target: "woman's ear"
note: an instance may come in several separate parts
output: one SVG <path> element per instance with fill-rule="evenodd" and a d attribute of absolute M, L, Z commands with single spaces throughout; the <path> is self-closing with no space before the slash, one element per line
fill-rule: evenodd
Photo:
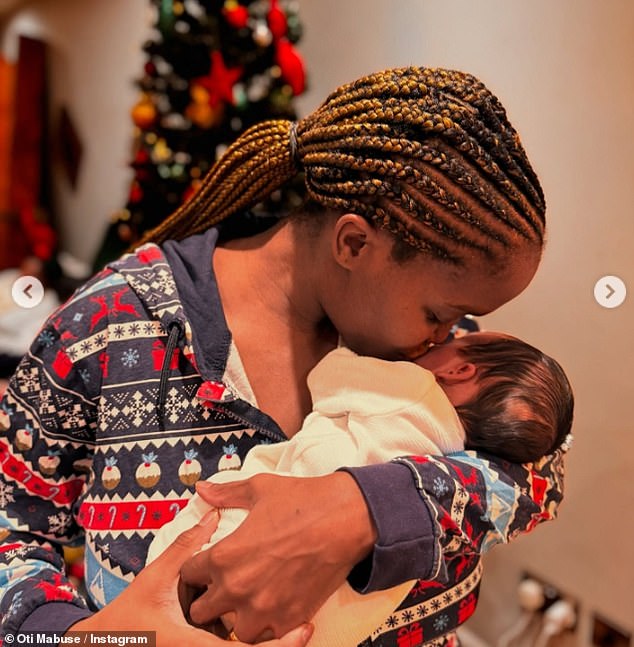
<path fill-rule="evenodd" d="M 368 248 L 376 238 L 376 231 L 366 219 L 357 214 L 350 213 L 340 216 L 335 222 L 332 241 L 332 250 L 335 261 L 344 268 L 349 270 L 353 269 L 364 256 Z"/>
<path fill-rule="evenodd" d="M 460 361 L 453 364 L 433 372 L 437 381 L 442 384 L 449 385 L 459 384 L 465 382 L 475 379 L 477 372 L 477 367 L 473 362 Z"/>

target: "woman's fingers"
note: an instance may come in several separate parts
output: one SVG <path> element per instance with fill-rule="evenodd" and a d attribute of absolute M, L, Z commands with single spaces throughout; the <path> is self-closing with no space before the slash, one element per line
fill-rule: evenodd
<path fill-rule="evenodd" d="M 196 525 L 181 533 L 171 545 L 149 565 L 145 569 L 160 569 L 165 579 L 176 579 L 184 562 L 188 559 L 207 542 L 217 527 L 219 516 L 217 510 L 210 510 Z"/>

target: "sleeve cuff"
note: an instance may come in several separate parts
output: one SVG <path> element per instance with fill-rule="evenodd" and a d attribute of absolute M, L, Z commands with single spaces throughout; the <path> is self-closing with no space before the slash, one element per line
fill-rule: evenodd
<path fill-rule="evenodd" d="M 79 607 L 72 604 L 60 602 L 52 602 L 38 607 L 28 615 L 20 627 L 20 631 L 26 633 L 39 632 L 55 632 L 63 634 L 71 628 L 75 623 L 94 614 L 88 609 Z"/>
<path fill-rule="evenodd" d="M 439 548 L 435 526 L 429 509 L 415 486 L 409 466 L 399 463 L 383 464 L 343 469 L 355 479 L 364 496 L 377 531 L 377 540 L 371 555 L 353 569 L 348 579 L 351 586 L 360 593 L 365 593 L 389 588 L 413 579 L 431 579 L 437 567 Z"/>

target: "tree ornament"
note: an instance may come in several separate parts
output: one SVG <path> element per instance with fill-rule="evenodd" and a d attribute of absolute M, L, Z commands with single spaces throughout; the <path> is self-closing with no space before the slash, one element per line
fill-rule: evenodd
<path fill-rule="evenodd" d="M 249 11 L 245 6 L 241 5 L 235 0 L 227 0 L 223 6 L 222 13 L 228 23 L 233 27 L 237 29 L 245 28 L 247 25 L 249 17 Z"/>
<path fill-rule="evenodd" d="M 253 30 L 252 36 L 254 41 L 258 46 L 263 48 L 268 47 L 272 43 L 273 39 L 273 35 L 271 31 L 267 25 L 263 22 L 257 22 Z"/>
<path fill-rule="evenodd" d="M 288 83 L 291 88 L 293 95 L 297 96 L 303 92 L 305 88 L 305 70 L 303 61 L 295 48 L 286 38 L 281 38 L 276 45 L 276 61 L 281 71 L 282 78 Z"/>
<path fill-rule="evenodd" d="M 157 119 L 157 110 L 149 95 L 144 93 L 139 101 L 133 108 L 131 112 L 133 123 L 138 127 L 142 129 L 147 129 L 154 125 Z"/>
<path fill-rule="evenodd" d="M 175 19 L 173 8 L 174 0 L 160 0 L 158 11 L 159 11 L 158 24 L 158 28 L 164 40 L 168 39 L 174 25 Z"/>
<path fill-rule="evenodd" d="M 128 203 L 135 204 L 140 202 L 143 198 L 144 194 L 142 189 L 140 185 L 137 181 L 133 181 L 130 189 L 130 193 L 128 199 Z"/>
<path fill-rule="evenodd" d="M 209 103 L 211 107 L 215 107 L 219 103 L 223 101 L 229 104 L 233 105 L 234 100 L 233 93 L 233 85 L 241 78 L 243 71 L 242 67 L 227 68 L 224 61 L 222 54 L 219 50 L 214 50 L 211 54 L 211 65 L 209 75 L 195 79 L 194 83 L 206 89 L 209 94 Z"/>
<path fill-rule="evenodd" d="M 286 35 L 287 31 L 287 21 L 286 16 L 282 9 L 280 8 L 278 0 L 271 0 L 270 7 L 267 17 L 267 23 L 272 35 L 273 39 L 277 41 Z"/>
<path fill-rule="evenodd" d="M 147 61 L 144 66 L 144 70 L 146 75 L 151 78 L 156 76 L 157 74 L 157 68 L 154 62 L 152 61 Z"/>
<path fill-rule="evenodd" d="M 200 128 L 207 130 L 219 124 L 222 120 L 224 113 L 224 105 L 220 103 L 212 104 L 209 91 L 201 85 L 194 83 L 190 89 L 190 93 L 192 100 L 185 110 L 185 114 L 188 119 Z"/>

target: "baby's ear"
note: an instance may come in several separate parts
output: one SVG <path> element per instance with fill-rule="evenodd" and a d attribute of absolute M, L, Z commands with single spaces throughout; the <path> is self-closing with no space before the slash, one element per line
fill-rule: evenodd
<path fill-rule="evenodd" d="M 475 364 L 471 362 L 461 361 L 435 372 L 435 377 L 440 383 L 450 385 L 469 381 L 475 378 L 477 373 L 477 368 Z"/>

